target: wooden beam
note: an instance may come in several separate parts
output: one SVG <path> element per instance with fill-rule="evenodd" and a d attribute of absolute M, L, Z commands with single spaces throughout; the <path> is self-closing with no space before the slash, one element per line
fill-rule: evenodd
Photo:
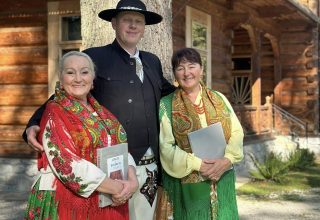
<path fill-rule="evenodd" d="M 258 13 L 261 18 L 267 18 L 280 17 L 284 15 L 289 15 L 295 13 L 295 11 L 285 6 L 281 5 L 275 5 L 273 6 L 266 6 L 257 8 Z"/>
<path fill-rule="evenodd" d="M 226 0 L 226 7 L 231 10 L 233 9 L 234 5 L 234 0 Z"/>
<path fill-rule="evenodd" d="M 47 45 L 47 35 L 45 27 L 13 27 L 11 28 L 1 28 L 0 31 L 0 46 L 20 46 L 39 45 Z"/>
<path fill-rule="evenodd" d="M 282 82 L 281 84 L 282 76 L 282 69 L 280 53 L 280 48 L 279 41 L 275 38 L 272 36 L 268 34 L 265 34 L 265 37 L 269 39 L 272 47 L 274 58 L 274 84 L 275 86 L 273 91 L 274 93 L 274 102 L 276 105 L 280 105 L 281 103 L 281 98 Z"/>
<path fill-rule="evenodd" d="M 262 31 L 263 33 L 268 34 L 272 36 L 277 39 L 280 39 L 281 37 L 281 27 L 280 27 L 275 23 L 271 22 L 269 23 L 260 18 L 256 17 L 251 15 L 247 21 L 246 20 L 245 24 L 251 25 Z"/>
<path fill-rule="evenodd" d="M 19 65 L 28 64 L 47 64 L 48 60 L 47 55 L 48 57 L 47 45 L 43 46 L 38 46 L 10 47 L 0 47 L 0 65 L 14 65 L 21 64 Z"/>
<path fill-rule="evenodd" d="M 23 125 L 27 124 L 27 123 L 34 112 L 36 111 L 37 107 L 21 106 L 0 106 L 0 112 L 1 112 L 0 116 L 0 120 L 2 125 Z"/>
<path fill-rule="evenodd" d="M 27 158 L 31 158 L 35 159 L 37 155 L 37 152 L 31 149 L 26 143 L 21 141 L 7 142 L 0 141 L 0 157 L 17 158 L 21 158 L 25 159 Z"/>
<path fill-rule="evenodd" d="M 23 130 L 24 132 L 25 126 L 23 125 L 0 125 L 0 142 L 10 142 L 19 141 L 23 141 L 22 136 Z"/>
<path fill-rule="evenodd" d="M 48 94 L 48 86 L 46 85 L 2 85 L 0 88 L 0 105 L 5 106 L 37 106 L 41 105 L 47 100 Z"/>
<path fill-rule="evenodd" d="M 47 65 L 12 65 L 8 66 L 0 66 L 0 84 L 45 84 L 48 82 Z"/>
<path fill-rule="evenodd" d="M 234 3 L 234 7 L 236 11 L 241 12 L 246 12 L 249 16 L 248 15 L 248 20 L 243 23 L 246 24 L 251 25 L 265 33 L 267 33 L 273 36 L 278 39 L 280 39 L 281 35 L 281 26 L 274 22 L 265 21 L 263 18 L 260 18 L 259 12 L 256 10 L 246 5 L 245 5 L 240 1 L 235 1 Z"/>
<path fill-rule="evenodd" d="M 299 14 L 300 14 L 305 17 L 316 23 L 320 23 L 320 20 L 318 16 L 314 14 L 311 10 L 300 3 L 299 0 L 284 0 L 298 10 Z"/>
<path fill-rule="evenodd" d="M 261 48 L 262 42 L 261 35 L 260 31 L 255 28 L 255 26 L 249 25 L 247 24 L 242 26 L 248 31 L 248 33 L 253 51 L 252 56 L 252 73 L 251 77 L 252 81 L 252 91 L 251 89 L 252 95 L 252 105 L 256 107 L 257 107 L 257 111 L 255 113 L 255 119 L 259 122 L 255 124 L 255 129 L 259 135 L 260 131 L 261 133 L 261 127 L 263 126 L 259 123 L 261 123 L 259 119 L 260 117 L 261 95 Z"/>
<path fill-rule="evenodd" d="M 229 29 L 233 29 L 240 25 L 241 24 L 245 22 L 249 19 L 249 15 L 248 13 L 244 13 L 230 12 L 224 21 L 223 25 L 225 30 Z"/>

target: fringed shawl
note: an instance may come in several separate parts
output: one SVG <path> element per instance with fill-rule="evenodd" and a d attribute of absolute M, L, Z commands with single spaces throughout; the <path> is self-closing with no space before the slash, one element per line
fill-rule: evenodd
<path fill-rule="evenodd" d="M 88 101 L 98 115 L 96 117 L 82 104 L 59 88 L 59 84 L 57 84 L 55 96 L 54 100 L 48 102 L 46 109 L 41 121 L 40 126 L 41 130 L 39 136 L 40 144 L 42 141 L 42 137 L 45 131 L 47 123 L 50 122 L 50 131 L 46 132 L 46 138 L 49 138 L 48 146 L 50 150 L 50 154 L 54 155 L 52 162 L 60 176 L 56 183 L 56 195 L 55 199 L 58 204 L 58 211 L 59 219 L 74 219 L 78 220 L 103 219 L 128 219 L 128 204 L 116 207 L 98 208 L 98 193 L 94 192 L 87 199 L 78 195 L 85 186 L 80 184 L 80 180 L 72 172 L 71 162 L 74 160 L 84 159 L 96 165 L 96 150 L 101 147 L 110 146 L 119 143 L 126 142 L 126 134 L 123 128 L 116 118 L 107 110 L 103 107 L 89 94 Z M 45 153 L 39 155 L 38 164 L 38 168 L 47 168 L 48 164 L 48 160 Z"/>

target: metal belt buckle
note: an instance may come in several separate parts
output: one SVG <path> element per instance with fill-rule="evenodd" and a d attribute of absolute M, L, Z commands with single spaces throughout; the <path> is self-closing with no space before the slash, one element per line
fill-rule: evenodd
<path fill-rule="evenodd" d="M 138 165 L 147 165 L 152 163 L 155 162 L 155 157 L 153 157 L 149 159 L 141 159 L 138 163 Z"/>

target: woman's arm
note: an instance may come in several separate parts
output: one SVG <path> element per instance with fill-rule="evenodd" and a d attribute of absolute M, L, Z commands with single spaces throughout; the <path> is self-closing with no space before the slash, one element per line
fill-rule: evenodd
<path fill-rule="evenodd" d="M 160 143 L 160 158 L 162 166 L 167 173 L 172 176 L 176 178 L 181 178 L 186 176 L 195 170 L 199 171 L 201 166 L 202 160 L 190 153 L 188 153 L 181 149 L 175 144 L 175 140 L 172 131 L 172 127 L 169 119 L 166 113 L 160 118 L 160 137 L 159 135 Z"/>
<path fill-rule="evenodd" d="M 231 135 L 225 150 L 225 158 L 228 158 L 232 164 L 239 162 L 243 159 L 243 141 L 244 135 L 242 127 L 231 105 L 225 96 L 220 93 L 219 95 L 222 97 L 225 103 L 230 110 L 231 118 Z"/>

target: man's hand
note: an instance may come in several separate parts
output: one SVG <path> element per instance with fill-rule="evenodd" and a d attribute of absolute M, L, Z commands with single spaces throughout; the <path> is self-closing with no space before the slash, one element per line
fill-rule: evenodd
<path fill-rule="evenodd" d="M 36 151 L 41 152 L 43 151 L 43 146 L 37 141 L 37 137 L 40 130 L 40 127 L 37 125 L 33 125 L 26 129 L 27 138 L 28 144 L 30 147 Z"/>
<path fill-rule="evenodd" d="M 212 180 L 213 181 L 218 181 L 223 173 L 230 168 L 231 164 L 232 165 L 229 159 L 227 158 L 221 158 L 223 159 L 207 160 L 203 160 L 200 169 L 201 176 L 202 175 Z"/>

